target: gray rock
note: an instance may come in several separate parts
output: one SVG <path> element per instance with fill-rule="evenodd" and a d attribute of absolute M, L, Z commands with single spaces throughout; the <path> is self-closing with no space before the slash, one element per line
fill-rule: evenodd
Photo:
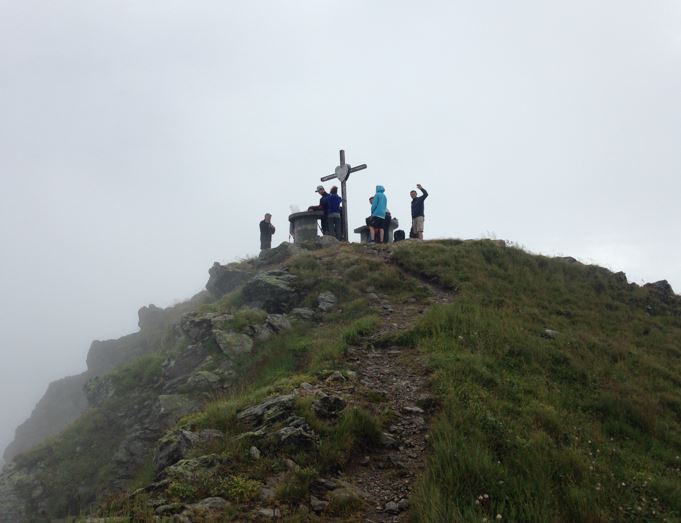
<path fill-rule="evenodd" d="M 257 427 L 265 424 L 267 425 L 287 418 L 293 409 L 295 396 L 291 394 L 270 398 L 259 404 L 247 408 L 237 414 L 237 419 L 241 422 L 252 427 Z"/>
<path fill-rule="evenodd" d="M 400 510 L 397 503 L 393 501 L 391 501 L 385 504 L 384 510 L 386 513 L 396 515 L 394 514 L 399 514 Z"/>
<path fill-rule="evenodd" d="M 189 346 L 179 354 L 174 357 L 168 359 L 162 364 L 164 377 L 170 381 L 177 380 L 190 375 L 193 371 L 204 363 L 209 355 L 208 350 L 201 344 Z"/>
<path fill-rule="evenodd" d="M 327 419 L 335 417 L 345 408 L 346 402 L 341 398 L 337 396 L 323 394 L 318 400 L 313 403 L 313 409 L 316 415 L 322 418 L 327 418 Z"/>
<path fill-rule="evenodd" d="M 319 294 L 318 299 L 318 306 L 323 312 L 327 312 L 331 310 L 336 307 L 337 303 L 337 298 L 332 292 L 326 291 Z"/>
<path fill-rule="evenodd" d="M 397 506 L 400 511 L 404 511 L 408 509 L 410 505 L 409 500 L 405 498 L 401 498 L 397 505 Z"/>
<path fill-rule="evenodd" d="M 114 396 L 115 391 L 113 383 L 111 379 L 107 377 L 101 377 L 95 376 L 84 385 L 83 390 L 90 406 L 96 406 Z"/>
<path fill-rule="evenodd" d="M 195 411 L 200 407 L 200 403 L 185 394 L 165 394 L 158 397 L 159 405 L 159 413 L 172 419 L 178 420 L 182 417 Z"/>
<path fill-rule="evenodd" d="M 260 516 L 271 519 L 280 518 L 281 516 L 281 511 L 277 508 L 259 508 L 256 513 Z"/>
<path fill-rule="evenodd" d="M 333 490 L 337 488 L 339 486 L 334 481 L 323 478 L 318 478 L 315 482 L 315 484 L 327 490 Z"/>
<path fill-rule="evenodd" d="M 208 338 L 211 336 L 213 328 L 213 319 L 215 315 L 210 313 L 206 314 L 201 314 L 193 312 L 185 314 L 181 318 L 179 324 L 181 330 L 192 342 L 198 342 Z"/>
<path fill-rule="evenodd" d="M 316 238 L 314 242 L 315 247 L 325 248 L 324 247 L 336 246 L 340 243 L 338 239 L 333 236 L 329 235 L 324 235 Z"/>
<path fill-rule="evenodd" d="M 308 308 L 295 308 L 291 310 L 291 315 L 298 318 L 305 320 L 311 320 L 315 318 L 315 313 L 312 309 Z"/>
<path fill-rule="evenodd" d="M 266 265 L 279 264 L 285 261 L 289 258 L 302 252 L 302 249 L 295 245 L 287 242 L 283 242 L 277 247 L 267 250 L 261 251 L 258 261 L 258 265 Z"/>
<path fill-rule="evenodd" d="M 297 450 L 312 450 L 318 447 L 319 443 L 319 437 L 304 421 L 302 424 L 285 426 L 275 433 L 280 444 L 286 447 Z"/>
<path fill-rule="evenodd" d="M 662 298 L 669 298 L 675 295 L 673 289 L 667 280 L 662 280 L 652 283 L 648 283 L 643 286 L 644 288 L 652 290 Z"/>
<path fill-rule="evenodd" d="M 205 287 L 214 297 L 219 298 L 227 294 L 248 281 L 253 275 L 249 272 L 229 265 L 225 266 L 221 265 L 216 261 L 209 271 L 209 279 Z"/>
<path fill-rule="evenodd" d="M 404 412 L 410 414 L 423 414 L 424 412 L 425 411 L 421 408 L 417 406 L 404 406 L 403 409 Z"/>
<path fill-rule="evenodd" d="M 285 315 L 279 314 L 269 314 L 266 320 L 266 324 L 273 332 L 278 333 L 287 330 L 291 329 L 291 324 Z"/>
<path fill-rule="evenodd" d="M 328 507 L 329 503 L 328 501 L 320 500 L 314 496 L 310 496 L 310 508 L 316 513 L 320 513 L 324 511 Z"/>
<path fill-rule="evenodd" d="M 244 334 L 228 331 L 216 330 L 214 333 L 216 341 L 223 354 L 231 358 L 243 354 L 251 352 L 253 348 L 253 340 L 248 336 Z"/>
<path fill-rule="evenodd" d="M 347 379 L 341 372 L 337 371 L 333 371 L 326 379 L 325 381 L 330 383 L 333 382 L 342 382 L 347 381 Z"/>
<path fill-rule="evenodd" d="M 249 450 L 249 454 L 251 458 L 255 460 L 259 460 L 261 458 L 261 454 L 260 450 L 256 447 L 255 446 L 251 446 Z"/>
<path fill-rule="evenodd" d="M 200 441 L 200 437 L 198 434 L 188 430 L 180 429 L 180 430 L 166 435 L 160 440 L 155 459 L 155 466 L 157 473 L 163 470 L 169 466 L 183 459 L 190 449 Z"/>
<path fill-rule="evenodd" d="M 242 291 L 242 296 L 245 302 L 249 305 L 262 308 L 270 313 L 283 313 L 287 312 L 297 305 L 300 298 L 299 294 L 293 286 L 296 277 L 284 271 L 270 271 L 256 275 L 250 282 L 245 285 Z"/>
<path fill-rule="evenodd" d="M 197 471 L 214 468 L 227 462 L 226 456 L 215 454 L 207 454 L 197 458 L 187 459 L 183 459 L 165 469 L 164 473 L 168 478 L 191 479 L 196 475 Z"/>
<path fill-rule="evenodd" d="M 397 447 L 397 443 L 396 439 L 389 434 L 382 432 L 380 438 L 380 444 L 387 448 L 395 448 Z"/>
<path fill-rule="evenodd" d="M 221 377 L 212 372 L 204 370 L 194 372 L 188 379 L 186 384 L 193 389 L 204 390 L 213 390 L 219 388 L 221 384 Z"/>

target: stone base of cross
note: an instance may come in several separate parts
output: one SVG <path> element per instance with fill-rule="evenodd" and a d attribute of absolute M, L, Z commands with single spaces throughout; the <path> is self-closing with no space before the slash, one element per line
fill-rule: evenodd
<path fill-rule="evenodd" d="M 343 240 L 347 242 L 349 238 L 348 219 L 348 203 L 346 183 L 351 173 L 359 171 L 367 168 L 367 164 L 363 164 L 353 167 L 345 162 L 345 151 L 340 149 L 340 165 L 335 168 L 335 173 L 321 178 L 322 183 L 333 179 L 337 179 L 341 182 L 341 186 L 343 207 L 343 211 L 342 215 L 343 219 Z"/>

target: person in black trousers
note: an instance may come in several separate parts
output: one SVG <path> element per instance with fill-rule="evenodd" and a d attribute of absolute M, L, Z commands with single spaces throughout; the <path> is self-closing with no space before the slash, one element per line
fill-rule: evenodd
<path fill-rule="evenodd" d="M 272 225 L 271 220 L 272 215 L 268 213 L 264 215 L 264 219 L 259 223 L 260 231 L 260 238 L 261 250 L 266 250 L 271 248 L 271 244 L 272 236 L 275 232 L 275 227 Z"/>

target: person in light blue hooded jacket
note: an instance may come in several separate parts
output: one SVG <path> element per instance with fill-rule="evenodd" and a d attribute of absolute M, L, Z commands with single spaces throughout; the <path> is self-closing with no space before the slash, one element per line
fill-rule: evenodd
<path fill-rule="evenodd" d="M 374 195 L 371 207 L 371 217 L 369 223 L 370 240 L 374 243 L 377 230 L 378 232 L 380 244 L 384 242 L 384 225 L 387 208 L 387 198 L 385 195 L 385 188 L 381 185 L 376 185 L 376 194 Z"/>

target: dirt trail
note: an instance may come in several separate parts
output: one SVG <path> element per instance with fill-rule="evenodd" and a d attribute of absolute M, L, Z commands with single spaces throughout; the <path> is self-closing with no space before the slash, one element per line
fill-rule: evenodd
<path fill-rule="evenodd" d="M 383 327 L 362 346 L 352 346 L 347 353 L 348 367 L 356 372 L 358 382 L 384 400 L 380 404 L 382 408 L 389 408 L 394 417 L 386 432 L 394 442 L 388 440 L 385 448 L 371 453 L 345 470 L 343 479 L 352 484 L 368 496 L 370 503 L 363 517 L 368 522 L 396 522 L 407 521 L 408 501 L 416 479 L 424 467 L 428 444 L 429 407 L 432 407 L 432 398 L 428 392 L 427 374 L 414 348 L 393 346 L 384 348 L 374 346 L 372 340 L 382 338 L 387 334 L 411 328 L 419 317 L 433 304 L 451 302 L 454 294 L 445 292 L 429 284 L 421 282 L 430 288 L 431 298 L 421 302 L 414 300 L 409 303 L 390 303 L 378 295 L 371 307 L 384 318 Z M 381 249 L 373 252 L 389 264 L 389 254 Z M 405 279 L 415 276 L 406 274 Z"/>

